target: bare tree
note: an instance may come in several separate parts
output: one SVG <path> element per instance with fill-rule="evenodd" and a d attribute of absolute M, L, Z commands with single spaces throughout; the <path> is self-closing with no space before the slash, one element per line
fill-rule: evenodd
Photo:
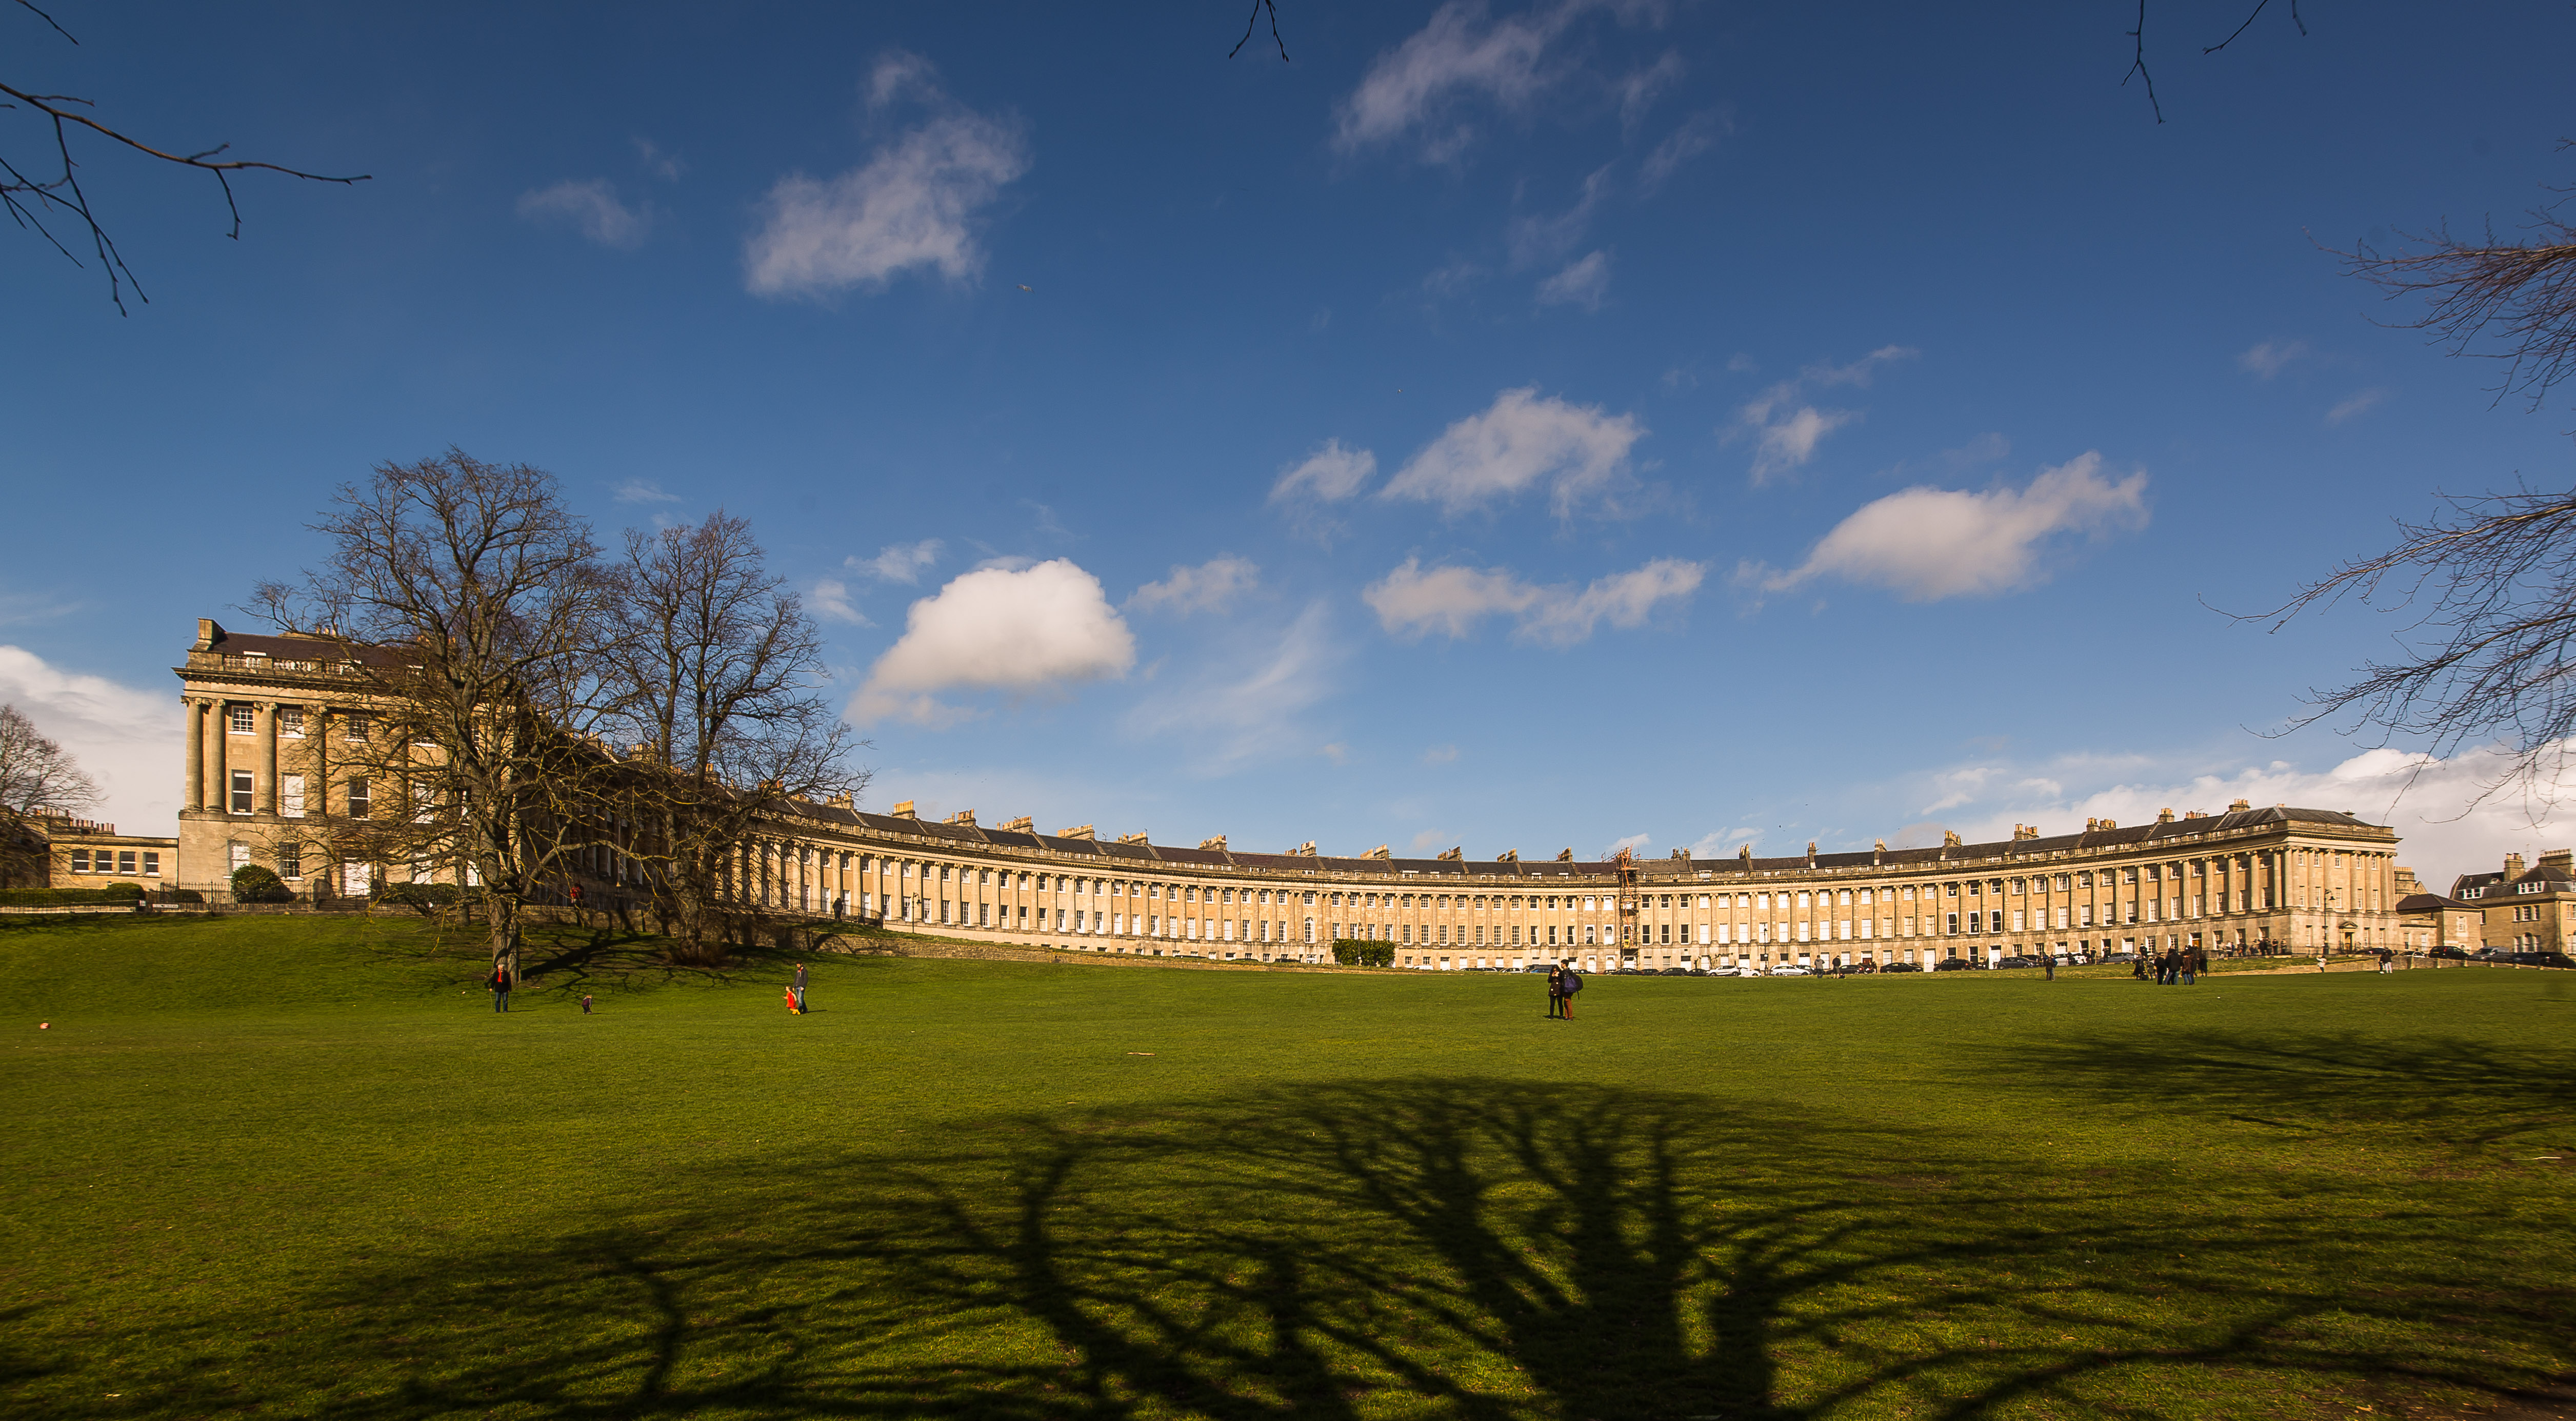
<path fill-rule="evenodd" d="M 2436 755 L 2493 742 L 2507 749 L 2510 764 L 2480 788 L 2479 800 L 2516 784 L 2542 807 L 2554 805 L 2576 735 L 2576 668 L 2569 655 L 2576 629 L 2576 489 L 2555 493 L 2524 485 L 2509 493 L 2444 498 L 2445 511 L 2426 522 L 2400 521 L 2396 547 L 2343 564 L 2260 618 L 2279 628 L 2301 613 L 2351 596 L 2371 606 L 2421 608 L 2395 659 L 2368 663 L 2345 685 L 2311 693 L 2312 712 L 2295 719 L 2293 728 L 2347 713 L 2390 733 L 2422 736 Z M 2576 234 L 2557 213 L 2574 189 L 2558 188 L 2559 201 L 2534 212 L 2534 237 L 2524 242 L 2459 241 L 2442 228 L 2390 253 L 2362 247 L 2341 254 L 2352 274 L 2380 286 L 2390 299 L 2423 299 L 2423 314 L 2398 324 L 2427 332 L 2454 352 L 2504 361 L 2497 397 L 2521 391 L 2537 410 L 2550 388 L 2576 370 Z"/>
<path fill-rule="evenodd" d="M 255 594 L 260 608 L 282 631 L 335 643 L 373 712 L 343 763 L 371 783 L 367 809 L 328 820 L 334 852 L 365 863 L 430 863 L 455 870 L 486 895 L 493 960 L 514 960 L 526 905 L 552 898 L 577 853 L 595 842 L 598 823 L 622 801 L 624 770 L 597 736 L 611 700 L 600 672 L 617 632 L 614 575 L 602 567 L 587 524 L 564 508 L 553 476 L 525 465 L 488 465 L 456 449 L 413 465 L 382 464 L 369 484 L 341 488 L 333 511 L 314 527 L 335 545 L 328 561 L 296 587 L 266 583 Z"/>
<path fill-rule="evenodd" d="M 76 266 L 85 265 L 48 224 L 46 218 L 67 219 L 80 233 L 73 239 L 88 246 L 109 279 L 111 300 L 123 314 L 125 289 L 130 286 L 139 300 L 149 301 L 80 181 L 80 164 L 74 156 L 74 137 L 85 136 L 156 162 L 207 173 L 217 181 L 231 218 L 230 237 L 238 240 L 242 220 L 230 179 L 236 172 L 265 171 L 307 181 L 349 184 L 370 180 L 371 175 L 328 176 L 261 161 L 223 158 L 229 144 L 190 153 L 169 150 L 137 139 L 92 117 L 93 102 L 74 95 L 32 92 L 0 82 L 0 109 L 21 109 L 37 117 L 47 128 L 51 151 L 46 159 L 22 165 L 0 153 L 0 205 L 22 230 L 31 230 Z M 77 39 L 29 0 L 16 0 L 19 8 L 41 20 L 65 41 L 78 45 Z"/>
<path fill-rule="evenodd" d="M 759 821 L 801 800 L 857 794 L 869 776 L 847 763 L 855 746 L 849 728 L 819 691 L 827 676 L 820 635 L 783 579 L 769 572 L 747 522 L 718 510 L 698 525 L 628 533 L 620 577 L 622 597 L 610 671 L 620 697 L 618 720 L 652 773 L 640 777 L 642 810 L 652 838 L 651 871 L 673 935 L 692 951 L 721 938 L 721 897 L 729 856 Z"/>
<path fill-rule="evenodd" d="M 59 743 L 41 734 L 31 720 L 11 704 L 0 704 L 0 885 L 13 884 L 32 875 L 41 885 L 48 841 L 41 822 L 48 817 L 69 815 L 91 807 L 98 797 L 98 787 Z"/>

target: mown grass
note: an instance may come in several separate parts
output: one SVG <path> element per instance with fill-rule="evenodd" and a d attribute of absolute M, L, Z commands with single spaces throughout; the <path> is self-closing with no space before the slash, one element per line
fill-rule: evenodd
<path fill-rule="evenodd" d="M 563 931 L 529 954 L 546 968 L 507 1018 L 489 1011 L 476 945 L 412 923 L 241 919 L 0 925 L 0 1154 L 10 1191 L 0 1222 L 0 1410 L 13 1417 L 1669 1417 L 2438 1415 L 2576 1369 L 2568 1175 L 2576 1058 L 2558 974 L 2476 971 L 2229 978 L 2188 989 L 2035 972 L 1767 982 L 1593 977 L 1573 1023 L 1545 1021 L 1537 982 L 1506 977 L 1235 973 L 874 958 L 818 962 L 810 1016 L 784 1014 L 782 960 L 704 972 L 659 967 L 651 942 Z"/>

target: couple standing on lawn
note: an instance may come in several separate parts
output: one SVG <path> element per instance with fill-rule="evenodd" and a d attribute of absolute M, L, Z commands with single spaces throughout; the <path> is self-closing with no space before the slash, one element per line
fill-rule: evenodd
<path fill-rule="evenodd" d="M 1582 980 L 1569 964 L 1559 963 L 1550 965 L 1548 973 L 1549 1018 L 1571 1019 L 1573 998 L 1582 988 Z"/>

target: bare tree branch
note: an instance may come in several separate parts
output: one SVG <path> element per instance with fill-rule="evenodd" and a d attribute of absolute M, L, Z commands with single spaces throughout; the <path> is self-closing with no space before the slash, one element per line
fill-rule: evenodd
<path fill-rule="evenodd" d="M 2535 239 L 2521 243 L 2498 242 L 2491 228 L 2476 243 L 2455 239 L 2446 228 L 2407 239 L 2416 249 L 2384 254 L 2362 245 L 2349 252 L 2337 251 L 2349 273 L 2379 286 L 2389 299 L 2421 295 L 2428 303 L 2424 315 L 2396 325 L 2431 332 L 2435 343 L 2449 345 L 2453 353 L 2505 361 L 2505 374 L 2496 388 L 2498 401 L 2518 390 L 2527 393 L 2535 410 L 2550 388 L 2576 371 L 2576 231 L 2559 214 L 2560 203 L 2532 211 Z M 2501 349 L 2476 349 L 2482 338 L 2496 340 Z M 2565 195 L 2576 188 L 2551 188 Z"/>
<path fill-rule="evenodd" d="M 2201 52 L 2205 55 L 2214 54 L 2224 49 L 2243 33 L 2267 7 L 2269 0 L 2258 0 L 2252 10 L 2228 36 L 2217 44 L 2205 47 Z M 2304 38 L 2308 33 L 2298 9 L 2298 0 L 2291 0 L 2290 11 L 2293 23 Z"/>
<path fill-rule="evenodd" d="M 77 220 L 111 284 L 111 299 L 121 314 L 127 313 L 122 294 L 129 285 L 139 301 L 150 301 L 82 187 L 72 147 L 72 131 L 81 128 L 152 160 L 211 174 L 217 181 L 232 221 L 228 236 L 238 241 L 242 218 L 229 177 L 235 172 L 268 171 L 307 181 L 348 184 L 371 180 L 371 175 L 329 176 L 256 160 L 221 159 L 229 144 L 185 154 L 151 145 L 90 117 L 91 101 L 72 95 L 32 93 L 0 82 L 0 109 L 24 108 L 44 116 L 50 127 L 53 149 L 50 175 L 31 171 L 0 155 L 0 205 L 23 230 L 33 230 L 76 266 L 85 265 L 44 221 L 48 213 Z M 75 45 L 79 42 L 30 0 L 17 2 Z"/>
<path fill-rule="evenodd" d="M 14 705 L 0 703 L 0 887 L 28 879 L 42 887 L 46 877 L 47 836 L 39 826 L 46 818 L 69 815 L 93 806 L 99 793 L 96 783 L 57 742 L 44 736 Z"/>
<path fill-rule="evenodd" d="M 2270 622 L 2274 633 L 2302 612 L 2334 605 L 2348 596 L 2381 608 L 2421 607 L 2421 615 L 2399 635 L 2402 657 L 2366 664 L 2347 685 L 2309 693 L 2312 711 L 2292 721 L 2291 730 L 2348 713 L 2393 733 L 2419 736 L 2437 757 L 2493 742 L 2506 748 L 2510 766 L 2482 787 L 2474 804 L 2515 783 L 2545 806 L 2556 803 L 2559 780 L 2576 754 L 2576 517 L 2576 493 L 2543 493 L 2525 487 L 2510 493 L 2447 499 L 2448 511 L 2426 523 L 2400 522 L 2401 541 L 2387 552 L 2348 561 L 2277 609 L 2237 618 Z"/>
<path fill-rule="evenodd" d="M 1265 10 L 1269 13 L 1275 43 L 1284 64 L 1290 60 L 1279 31 L 1275 0 L 1253 0 L 1245 34 L 1228 54 L 1229 59 L 1236 56 L 1253 35 L 1255 26 Z"/>
<path fill-rule="evenodd" d="M 2121 87 L 2125 87 L 2131 76 L 2144 80 L 2144 87 L 2157 123 L 2161 125 L 2164 121 L 2154 88 L 2153 80 L 2145 62 L 2144 35 L 2147 13 L 2147 0 L 2139 0 L 2137 26 L 2127 33 L 2135 42 L 2132 67 L 2122 77 Z"/>

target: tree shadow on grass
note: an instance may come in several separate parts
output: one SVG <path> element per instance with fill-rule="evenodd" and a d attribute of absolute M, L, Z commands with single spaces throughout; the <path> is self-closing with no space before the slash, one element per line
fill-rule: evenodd
<path fill-rule="evenodd" d="M 1987 1064 L 2005 1087 L 2088 1104 L 2148 1106 L 2161 1114 L 2213 1116 L 2299 1135 L 2366 1127 L 2452 1147 L 2482 1147 L 2543 1135 L 2576 1146 L 2576 1128 L 2576 1049 L 2435 1036 L 2380 1037 L 2357 1034 L 2276 1034 L 2199 1030 L 2148 1038 L 2023 1042 L 1987 1050 Z"/>
<path fill-rule="evenodd" d="M 460 1415 L 1117 1418 L 1809 1418 L 1830 1415 L 2298 1415 L 2303 1401 L 2411 1387 L 2452 1396 L 2541 1379 L 2547 1366 L 2495 1354 L 2493 1335 L 2569 1340 L 2564 1284 L 2469 1295 L 2369 1263 L 2369 1248 L 2321 1240 L 2307 1199 L 2245 1196 L 2220 1215 L 2177 1208 L 2165 1177 L 2123 1181 L 1976 1156 L 1918 1132 L 1651 1091 L 1482 1079 L 1410 1079 L 1371 1085 L 1278 1086 L 1157 1108 L 923 1124 L 930 1147 L 788 1154 L 689 1173 L 688 1195 L 565 1212 L 512 1247 L 363 1269 L 305 1301 L 293 1320 L 299 1351 L 242 1368 L 205 1367 L 122 1402 L 118 1415 L 205 1415 L 278 1408 L 364 1420 Z M 2440 1233 L 2445 1215 L 2401 1199 L 2374 1221 L 2376 1245 Z M 200 1351 L 220 1351 L 226 1326 L 209 1322 Z"/>

